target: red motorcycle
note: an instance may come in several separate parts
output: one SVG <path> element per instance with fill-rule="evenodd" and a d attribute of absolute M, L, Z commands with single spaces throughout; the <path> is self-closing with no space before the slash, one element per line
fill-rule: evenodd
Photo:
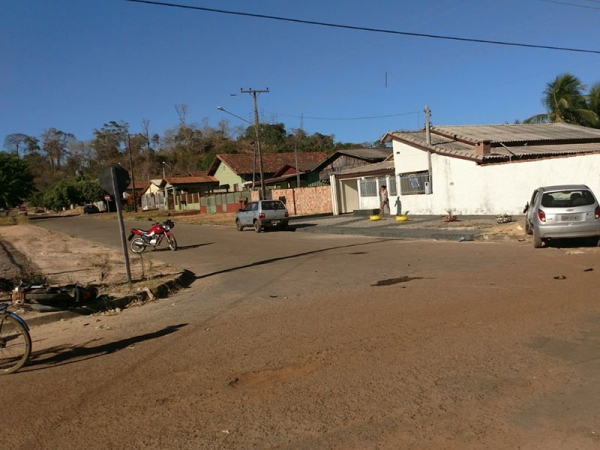
<path fill-rule="evenodd" d="M 131 229 L 128 237 L 131 249 L 134 253 L 143 253 L 148 246 L 152 246 L 155 250 L 165 238 L 170 249 L 174 251 L 177 250 L 177 241 L 171 230 L 176 225 L 169 219 L 163 222 L 155 222 L 149 230 L 135 229 Z M 152 221 L 153 219 L 149 218 L 148 220 Z"/>

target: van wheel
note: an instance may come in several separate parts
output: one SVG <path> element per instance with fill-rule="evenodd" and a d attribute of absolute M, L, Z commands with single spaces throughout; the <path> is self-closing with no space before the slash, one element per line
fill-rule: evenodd
<path fill-rule="evenodd" d="M 254 223 L 254 230 L 256 233 L 260 233 L 261 231 L 261 222 L 258 220 L 257 219 Z"/>
<path fill-rule="evenodd" d="M 534 248 L 541 248 L 543 242 L 540 236 L 539 237 L 539 232 L 537 232 L 534 228 L 533 233 L 533 244 Z"/>
<path fill-rule="evenodd" d="M 236 227 L 238 231 L 243 231 L 244 227 L 241 223 L 240 220 L 237 220 L 236 223 Z"/>

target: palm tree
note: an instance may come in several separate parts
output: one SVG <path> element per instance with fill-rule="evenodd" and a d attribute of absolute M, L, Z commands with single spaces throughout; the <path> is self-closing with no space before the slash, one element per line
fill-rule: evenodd
<path fill-rule="evenodd" d="M 546 108 L 547 113 L 535 115 L 525 120 L 524 123 L 563 122 L 577 124 L 585 126 L 595 126 L 598 122 L 598 115 L 587 107 L 586 98 L 583 92 L 585 87 L 578 78 L 571 74 L 566 73 L 556 77 L 554 81 L 547 84 L 542 101 Z"/>
<path fill-rule="evenodd" d="M 600 82 L 593 85 L 589 91 L 588 95 L 587 104 L 589 109 L 593 112 L 600 118 Z M 596 127 L 600 129 L 600 120 L 596 123 Z"/>

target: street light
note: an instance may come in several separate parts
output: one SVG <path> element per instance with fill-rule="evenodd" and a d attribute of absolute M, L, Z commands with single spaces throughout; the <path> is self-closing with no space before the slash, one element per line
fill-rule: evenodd
<path fill-rule="evenodd" d="M 231 112 L 226 110 L 222 107 L 218 105 L 217 109 L 223 112 L 239 119 L 253 126 L 255 130 L 256 142 L 256 147 L 254 151 L 253 164 L 252 189 L 256 188 L 255 187 L 256 169 L 256 156 L 258 153 L 260 173 L 261 187 L 261 195 L 262 199 L 265 199 L 265 192 L 264 177 L 262 167 L 262 157 L 260 141 L 259 126 L 257 122 L 253 123 Z"/>
<path fill-rule="evenodd" d="M 168 196 L 167 183 L 165 179 L 165 166 L 169 168 L 169 170 L 172 170 L 171 166 L 164 161 L 162 163 L 163 179 L 164 183 L 165 181 L 164 192 L 164 202 L 165 210 L 169 210 Z"/>
<path fill-rule="evenodd" d="M 162 169 L 163 173 L 163 177 L 164 179 L 166 175 L 165 174 L 165 166 L 169 168 L 169 170 L 172 170 L 171 166 L 165 162 L 163 160 L 162 165 L 163 165 Z"/>

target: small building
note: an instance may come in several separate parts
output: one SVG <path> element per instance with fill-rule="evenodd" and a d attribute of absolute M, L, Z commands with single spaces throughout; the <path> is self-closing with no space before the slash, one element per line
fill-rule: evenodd
<path fill-rule="evenodd" d="M 220 186 L 229 186 L 229 190 L 236 191 L 241 191 L 246 186 L 252 185 L 253 180 L 259 181 L 260 176 L 259 159 L 255 158 L 253 154 L 217 154 L 208 171 L 208 175 L 212 176 L 218 180 Z M 287 152 L 283 153 L 262 153 L 263 173 L 266 180 L 273 177 L 279 171 L 287 165 L 295 167 L 296 157 L 299 166 L 306 164 L 317 164 L 327 159 L 327 154 L 323 152 L 312 152 L 302 153 Z"/>

